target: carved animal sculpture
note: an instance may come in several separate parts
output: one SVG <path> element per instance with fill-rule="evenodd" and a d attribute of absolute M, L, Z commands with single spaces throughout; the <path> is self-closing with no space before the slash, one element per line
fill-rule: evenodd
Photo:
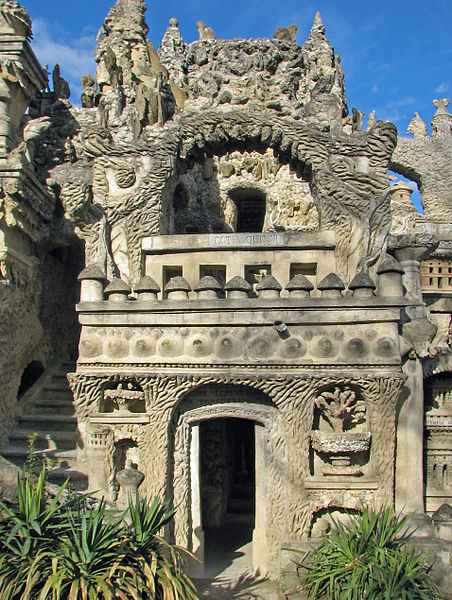
<path fill-rule="evenodd" d="M 202 21 L 198 21 L 196 24 L 199 34 L 199 38 L 201 41 L 206 40 L 215 40 L 216 38 L 214 31 L 211 27 L 209 27 Z"/>
<path fill-rule="evenodd" d="M 23 141 L 10 153 L 10 159 L 19 158 L 23 155 L 31 164 L 34 160 L 35 140 L 45 131 L 51 126 L 51 119 L 48 117 L 41 117 L 36 119 L 28 120 L 24 126 L 22 132 Z"/>

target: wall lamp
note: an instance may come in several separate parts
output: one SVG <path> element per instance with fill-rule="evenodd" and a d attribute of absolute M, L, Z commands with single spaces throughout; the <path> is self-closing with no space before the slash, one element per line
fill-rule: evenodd
<path fill-rule="evenodd" d="M 280 336 L 281 338 L 285 339 L 289 337 L 290 337 L 290 333 L 289 333 L 287 325 L 283 322 L 278 320 L 273 323 L 274 327 Z"/>

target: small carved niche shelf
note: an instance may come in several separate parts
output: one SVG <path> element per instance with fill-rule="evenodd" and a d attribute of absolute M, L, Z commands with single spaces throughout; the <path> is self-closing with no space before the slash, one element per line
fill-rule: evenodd
<path fill-rule="evenodd" d="M 125 383 L 121 381 L 115 389 L 104 389 L 103 400 L 100 413 L 95 413 L 90 416 L 90 422 L 95 423 L 112 423 L 116 424 L 127 423 L 132 424 L 145 423 L 149 423 L 149 416 L 146 412 L 144 391 L 140 389 L 135 389 L 139 386 L 132 382 Z"/>

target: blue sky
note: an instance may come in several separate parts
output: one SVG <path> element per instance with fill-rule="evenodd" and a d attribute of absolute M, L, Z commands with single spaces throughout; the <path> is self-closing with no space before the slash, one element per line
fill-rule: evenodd
<path fill-rule="evenodd" d="M 328 38 L 340 55 L 345 72 L 349 108 L 356 106 L 367 114 L 374 108 L 377 112 L 377 119 L 392 120 L 403 136 L 416 109 L 428 125 L 434 111 L 432 98 L 452 96 L 452 0 L 391 0 L 287 0 L 283 3 L 276 0 L 229 0 L 223 3 L 216 0 L 194 0 L 190 2 L 168 1 L 148 4 L 147 19 L 150 30 L 149 36 L 156 47 L 159 43 L 171 17 L 177 16 L 185 40 L 189 42 L 197 38 L 196 21 L 201 19 L 214 28 L 218 38 L 249 37 L 272 37 L 274 30 L 281 26 L 296 23 L 299 29 L 297 41 L 302 44 L 308 35 L 316 10 L 320 10 L 325 24 Z M 81 75 L 96 70 L 92 59 L 96 33 L 114 0 L 23 0 L 23 4 L 30 12 L 34 25 L 33 47 L 42 63 L 60 62 L 63 74 L 72 84 L 74 102 L 78 102 Z"/>
<path fill-rule="evenodd" d="M 148 2 L 147 21 L 150 28 L 149 37 L 157 48 L 171 16 L 177 17 L 185 41 L 190 42 L 198 38 L 195 22 L 201 19 L 214 29 L 218 38 L 251 37 L 271 37 L 278 27 L 294 23 L 298 26 L 297 42 L 302 44 L 308 36 L 316 11 L 320 9 L 329 40 L 341 56 L 345 74 L 349 109 L 355 106 L 366 113 L 365 122 L 370 111 L 376 109 L 376 119 L 389 120 L 396 124 L 400 135 L 404 135 L 409 122 L 417 110 L 429 127 L 434 111 L 432 100 L 439 97 L 452 97 L 452 0 L 286 0 L 282 3 L 278 0 L 192 0 L 186 3 L 179 0 L 167 0 L 163 2 Z M 81 91 L 80 75 L 96 72 L 93 57 L 96 34 L 114 0 L 21 0 L 33 19 L 34 33 L 33 48 L 41 62 L 51 66 L 56 62 L 60 63 L 62 74 L 71 84 L 73 102 L 78 104 Z"/>

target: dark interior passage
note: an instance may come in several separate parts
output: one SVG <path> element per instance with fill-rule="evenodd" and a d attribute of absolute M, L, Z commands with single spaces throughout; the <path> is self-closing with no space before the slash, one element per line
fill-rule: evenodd
<path fill-rule="evenodd" d="M 262 232 L 265 220 L 266 206 L 266 201 L 265 194 L 259 190 L 253 189 L 239 188 L 234 190 L 230 191 L 230 196 L 234 202 L 237 208 L 237 217 L 236 232 Z"/>
<path fill-rule="evenodd" d="M 200 432 L 201 480 L 201 498 L 203 527 L 205 534 L 205 567 L 212 572 L 224 570 L 235 558 L 243 555 L 243 546 L 251 543 L 255 514 L 255 447 L 254 422 L 242 419 L 226 418 L 209 420 L 201 424 Z"/>

